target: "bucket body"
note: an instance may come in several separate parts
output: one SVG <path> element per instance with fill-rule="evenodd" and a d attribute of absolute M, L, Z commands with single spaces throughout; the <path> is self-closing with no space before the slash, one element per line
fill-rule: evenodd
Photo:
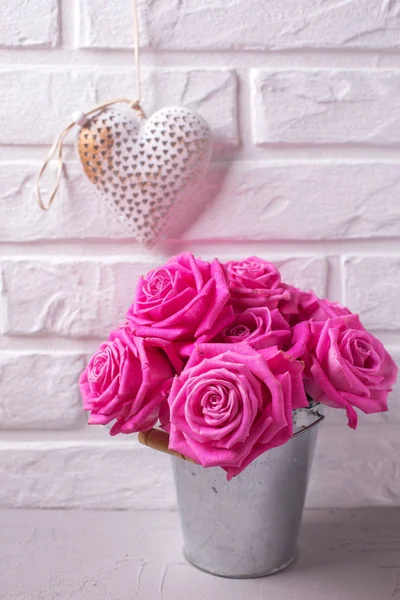
<path fill-rule="evenodd" d="M 298 537 L 317 433 L 317 427 L 310 427 L 298 433 L 284 445 L 268 451 L 256 459 L 239 475 L 228 482 L 225 471 L 219 468 L 207 468 L 176 458 L 172 458 L 184 544 L 184 553 L 188 561 L 200 569 L 215 575 L 236 578 L 246 578 L 259 577 L 275 573 L 290 565 L 296 557 Z"/>

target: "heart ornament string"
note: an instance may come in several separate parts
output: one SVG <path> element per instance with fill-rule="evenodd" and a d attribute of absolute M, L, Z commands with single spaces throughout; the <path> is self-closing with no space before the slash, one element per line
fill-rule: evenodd
<path fill-rule="evenodd" d="M 132 0 L 134 28 L 134 45 L 137 99 L 119 98 L 108 101 L 94 107 L 85 113 L 77 111 L 54 143 L 39 172 L 36 183 L 36 195 L 39 206 L 47 212 L 57 196 L 63 172 L 63 147 L 65 139 L 73 128 L 78 127 L 77 142 L 77 152 L 84 174 L 106 204 L 124 224 L 138 241 L 150 248 L 156 243 L 176 212 L 176 208 L 189 201 L 208 168 L 212 157 L 213 140 L 210 128 L 202 117 L 190 109 L 179 106 L 162 108 L 147 119 L 141 105 L 140 55 L 138 15 L 136 0 Z M 56 170 L 54 184 L 45 203 L 41 190 L 41 180 L 52 161 L 56 161 Z"/>

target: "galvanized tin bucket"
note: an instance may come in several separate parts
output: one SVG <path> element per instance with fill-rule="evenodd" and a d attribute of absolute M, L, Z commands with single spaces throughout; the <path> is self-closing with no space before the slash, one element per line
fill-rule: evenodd
<path fill-rule="evenodd" d="M 234 578 L 252 578 L 273 574 L 289 566 L 295 559 L 297 552 L 297 542 L 317 433 L 316 425 L 324 418 L 316 409 L 302 409 L 311 424 L 304 426 L 296 425 L 297 429 L 292 439 L 284 445 L 266 452 L 250 464 L 239 476 L 228 482 L 224 471 L 219 468 L 206 468 L 172 457 L 179 509 L 183 535 L 185 556 L 190 563 L 202 570 L 215 575 Z"/>

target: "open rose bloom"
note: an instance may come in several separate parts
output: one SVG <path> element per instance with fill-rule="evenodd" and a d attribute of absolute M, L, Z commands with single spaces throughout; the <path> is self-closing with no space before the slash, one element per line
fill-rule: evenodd
<path fill-rule="evenodd" d="M 272 264 L 257 257 L 223 263 L 216 259 L 209 263 L 184 252 L 140 279 L 132 305 L 127 312 L 125 323 L 113 332 L 93 356 L 81 377 L 80 384 L 85 410 L 90 411 L 89 424 L 111 424 L 110 435 L 150 430 L 157 424 L 169 434 L 169 447 L 206 467 L 222 466 L 230 480 L 261 454 L 288 441 L 293 436 L 293 412 L 318 402 L 347 412 L 349 427 L 356 429 L 358 410 L 368 414 L 388 410 L 387 399 L 397 376 L 397 366 L 380 341 L 364 329 L 358 317 L 342 306 L 282 282 L 278 269 Z"/>

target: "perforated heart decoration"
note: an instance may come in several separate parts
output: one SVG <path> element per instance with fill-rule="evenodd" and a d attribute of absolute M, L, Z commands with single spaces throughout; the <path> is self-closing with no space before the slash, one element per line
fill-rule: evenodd
<path fill-rule="evenodd" d="M 163 108 L 152 115 L 148 120 L 139 118 L 131 108 L 127 111 L 112 107 L 93 116 L 79 131 L 77 143 L 79 156 L 85 174 L 100 193 L 106 203 L 130 230 L 138 240 L 148 247 L 153 246 L 173 215 L 177 206 L 189 200 L 207 170 L 211 159 L 213 143 L 211 130 L 203 118 L 190 109 L 182 107 Z"/>

